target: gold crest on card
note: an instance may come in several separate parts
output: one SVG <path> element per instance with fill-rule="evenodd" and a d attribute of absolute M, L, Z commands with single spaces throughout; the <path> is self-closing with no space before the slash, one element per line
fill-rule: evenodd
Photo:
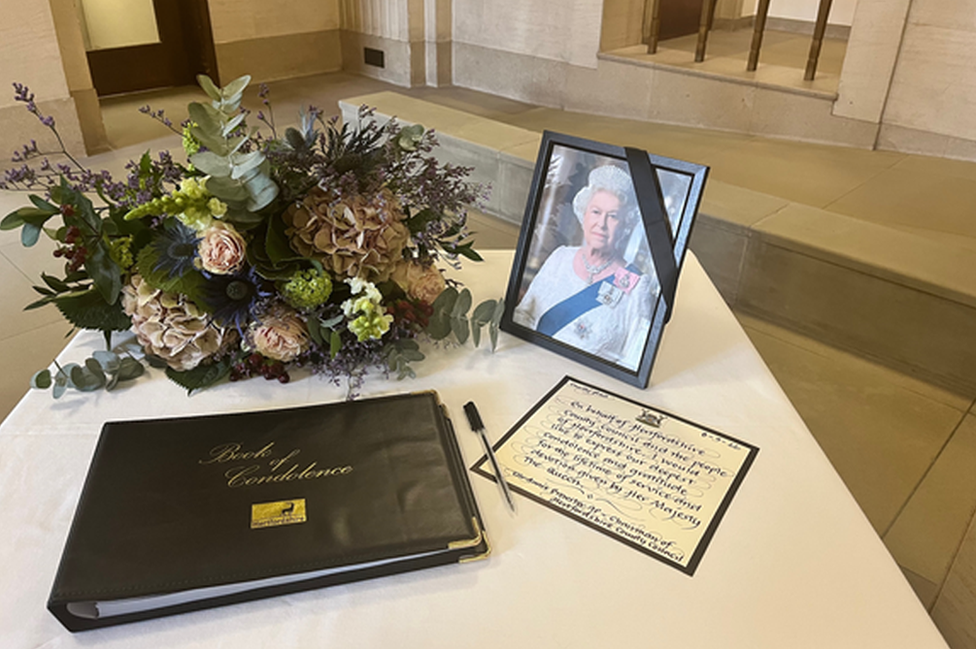
<path fill-rule="evenodd" d="M 264 503 L 252 504 L 251 521 L 251 529 L 257 529 L 306 522 L 306 508 L 305 499 L 288 500 Z"/>

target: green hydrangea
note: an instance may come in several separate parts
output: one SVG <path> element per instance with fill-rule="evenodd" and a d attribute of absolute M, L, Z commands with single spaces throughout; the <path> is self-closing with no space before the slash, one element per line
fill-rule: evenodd
<path fill-rule="evenodd" d="M 291 306 L 301 309 L 310 309 L 325 303 L 332 293 L 332 282 L 327 274 L 316 269 L 308 269 L 297 272 L 286 282 L 279 286 L 280 293 Z"/>
<path fill-rule="evenodd" d="M 123 271 L 129 269 L 135 262 L 131 249 L 132 239 L 131 235 L 114 239 L 109 242 L 109 251 L 110 257 Z"/>
<path fill-rule="evenodd" d="M 198 124 L 194 122 L 190 122 L 182 128 L 182 146 L 187 156 L 191 156 L 199 152 L 201 145 L 199 141 L 192 135 L 191 129 L 198 126 Z"/>
<path fill-rule="evenodd" d="M 392 315 L 388 315 L 381 303 L 382 295 L 372 283 L 358 278 L 344 280 L 350 285 L 353 296 L 342 303 L 342 309 L 345 316 L 351 319 L 348 325 L 349 331 L 356 335 L 360 342 L 381 338 L 388 331 L 393 321 Z"/>

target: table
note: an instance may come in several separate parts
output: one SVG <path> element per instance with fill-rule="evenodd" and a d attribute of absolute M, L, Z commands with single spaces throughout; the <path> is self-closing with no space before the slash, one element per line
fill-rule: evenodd
<path fill-rule="evenodd" d="M 73 635 L 64 630 L 44 607 L 100 426 L 106 420 L 253 410 L 344 399 L 344 389 L 312 376 L 284 386 L 260 379 L 221 385 L 190 397 L 155 371 L 115 393 L 70 394 L 55 403 L 47 393 L 29 393 L 0 427 L 0 576 L 0 646 L 8 649 L 111 648 L 381 647 L 575 647 L 912 648 L 947 646 L 868 522 L 691 253 L 687 256 L 675 305 L 647 391 L 631 387 L 503 333 L 496 353 L 470 347 L 429 350 L 415 380 L 369 378 L 364 396 L 436 388 L 455 419 L 467 465 L 480 458 L 478 438 L 465 425 L 461 405 L 474 398 L 495 440 L 566 374 L 757 444 L 761 451 L 692 578 L 549 509 L 520 497 L 518 516 L 510 516 L 494 484 L 476 475 L 471 477 L 495 551 L 488 561 L 445 567 Z M 475 302 L 504 293 L 513 253 L 498 250 L 455 275 L 473 291 Z M 98 334 L 82 333 L 65 348 L 61 361 L 81 360 L 101 345 Z"/>

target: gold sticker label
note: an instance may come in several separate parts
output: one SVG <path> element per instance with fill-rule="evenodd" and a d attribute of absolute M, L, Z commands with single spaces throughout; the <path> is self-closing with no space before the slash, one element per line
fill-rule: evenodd
<path fill-rule="evenodd" d="M 251 523 L 251 529 L 258 529 L 268 527 L 302 523 L 306 521 L 306 509 L 305 498 L 265 503 L 252 504 Z"/>

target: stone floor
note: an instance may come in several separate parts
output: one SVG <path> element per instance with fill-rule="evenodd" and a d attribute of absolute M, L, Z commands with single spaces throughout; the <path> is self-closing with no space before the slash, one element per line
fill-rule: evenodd
<path fill-rule="evenodd" d="M 975 646 L 976 531 L 969 529 L 976 506 L 976 426 L 974 396 L 938 387 L 745 314 L 738 314 L 743 326 L 954 648 Z M 976 229 L 966 207 L 976 204 L 976 164 L 892 153 L 854 150 L 578 114 L 532 106 L 459 88 L 403 90 L 366 78 L 339 73 L 271 84 L 276 118 L 290 123 L 305 100 L 335 114 L 337 99 L 391 89 L 528 129 L 548 129 L 612 143 L 639 146 L 663 155 L 711 165 L 713 179 L 862 219 L 876 221 L 957 247 L 976 249 Z M 68 327 L 52 309 L 23 312 L 18 307 L 35 299 L 30 287 L 42 269 L 57 269 L 57 262 L 42 249 L 23 250 L 14 233 L 0 233 L 0 351 L 7 371 L 0 375 L 0 414 L 6 415 L 24 393 L 30 373 L 46 364 L 63 346 Z M 185 114 L 185 101 L 200 94 L 190 88 L 105 99 L 102 112 L 114 151 L 88 160 L 92 166 L 117 170 L 148 147 L 179 149 L 179 138 L 135 110 L 147 102 L 179 122 Z M 514 248 L 517 235 L 515 226 L 484 216 L 474 218 L 481 248 Z M 0 210 L 5 213 L 23 204 L 24 196 L 0 193 Z M 253 93 L 244 101 L 256 110 L 261 105 Z"/>

